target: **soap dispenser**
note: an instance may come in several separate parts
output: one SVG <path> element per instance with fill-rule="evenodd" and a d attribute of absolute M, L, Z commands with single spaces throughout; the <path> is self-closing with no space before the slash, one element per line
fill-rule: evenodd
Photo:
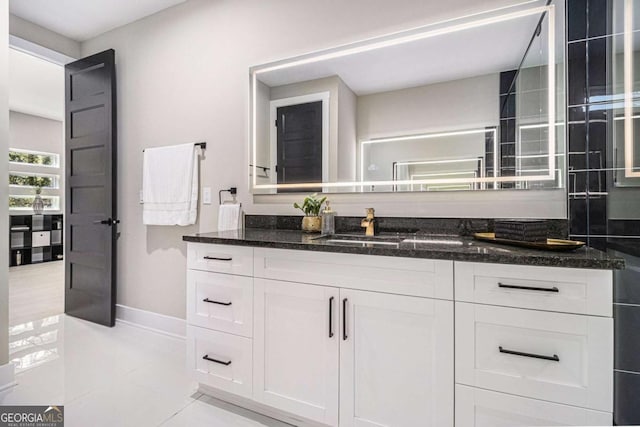
<path fill-rule="evenodd" d="M 325 208 L 322 212 L 322 235 L 331 235 L 335 234 L 335 219 L 336 213 L 331 209 L 329 200 L 327 200 Z"/>

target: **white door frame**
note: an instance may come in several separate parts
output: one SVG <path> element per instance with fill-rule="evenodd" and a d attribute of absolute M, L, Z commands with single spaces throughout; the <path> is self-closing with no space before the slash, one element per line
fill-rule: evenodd
<path fill-rule="evenodd" d="M 330 132 L 329 110 L 330 92 L 326 91 L 305 95 L 279 99 L 270 101 L 270 155 L 271 153 L 270 163 L 271 170 L 275 172 L 271 174 L 271 184 L 277 184 L 277 174 L 274 169 L 277 163 L 277 130 L 275 123 L 277 116 L 277 108 L 319 101 L 322 101 L 322 182 L 329 182 L 329 130 Z"/>

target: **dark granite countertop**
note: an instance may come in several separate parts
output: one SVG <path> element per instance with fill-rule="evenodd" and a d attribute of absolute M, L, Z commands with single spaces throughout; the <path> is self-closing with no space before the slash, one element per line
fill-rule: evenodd
<path fill-rule="evenodd" d="M 459 261 L 558 267 L 601 269 L 624 269 L 624 259 L 612 257 L 601 251 L 586 247 L 570 252 L 556 252 L 522 248 L 477 241 L 472 238 L 452 235 L 423 234 L 419 233 L 405 234 L 381 233 L 379 239 L 391 244 L 359 244 L 351 242 L 334 243 L 326 241 L 331 237 L 321 237 L 317 234 L 309 234 L 294 230 L 248 228 L 243 230 L 195 234 L 183 236 L 183 240 L 189 242 L 273 248 L 385 256 L 393 256 L 413 258 L 440 259 Z M 422 242 L 399 242 L 406 237 L 420 239 Z"/>

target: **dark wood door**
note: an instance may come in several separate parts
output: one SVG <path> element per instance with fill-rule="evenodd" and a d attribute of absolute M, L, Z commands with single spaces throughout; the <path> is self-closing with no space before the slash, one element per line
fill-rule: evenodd
<path fill-rule="evenodd" d="M 115 50 L 108 50 L 69 64 L 65 67 L 66 184 L 65 203 L 67 243 L 65 253 L 65 312 L 70 315 L 107 326 L 113 326 L 115 322 L 116 274 L 116 246 L 117 224 L 116 187 L 116 103 Z"/>
<path fill-rule="evenodd" d="M 322 171 L 323 167 L 322 156 L 323 150 L 322 143 L 323 139 L 322 118 L 322 101 L 282 107 L 277 108 L 277 184 L 309 183 L 322 182 Z M 306 191 L 321 191 L 321 186 L 316 189 L 309 189 Z M 278 192 L 287 191 L 279 188 Z"/>

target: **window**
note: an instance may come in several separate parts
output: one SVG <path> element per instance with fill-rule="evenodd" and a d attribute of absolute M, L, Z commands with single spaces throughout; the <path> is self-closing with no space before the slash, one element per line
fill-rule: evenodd
<path fill-rule="evenodd" d="M 21 195 L 9 195 L 9 208 L 13 210 L 31 210 L 34 200 L 35 196 Z M 58 196 L 54 196 L 42 195 L 43 203 L 44 201 L 45 210 L 60 210 L 60 202 Z"/>
<path fill-rule="evenodd" d="M 35 189 L 42 189 L 41 195 L 46 211 L 60 211 L 60 174 L 39 173 L 42 171 L 53 170 L 60 172 L 60 154 L 9 148 L 9 162 L 17 170 L 9 171 L 9 186 L 12 193 L 8 196 L 10 210 L 31 210 L 35 197 Z"/>
<path fill-rule="evenodd" d="M 31 188 L 40 187 L 46 189 L 59 189 L 59 175 L 35 174 L 16 172 L 9 172 L 9 185 L 12 187 L 22 187 Z"/>
<path fill-rule="evenodd" d="M 10 149 L 9 154 L 9 162 L 16 164 L 27 164 L 35 166 L 48 167 L 59 167 L 59 155 L 57 154 L 42 152 L 14 149 Z"/>

